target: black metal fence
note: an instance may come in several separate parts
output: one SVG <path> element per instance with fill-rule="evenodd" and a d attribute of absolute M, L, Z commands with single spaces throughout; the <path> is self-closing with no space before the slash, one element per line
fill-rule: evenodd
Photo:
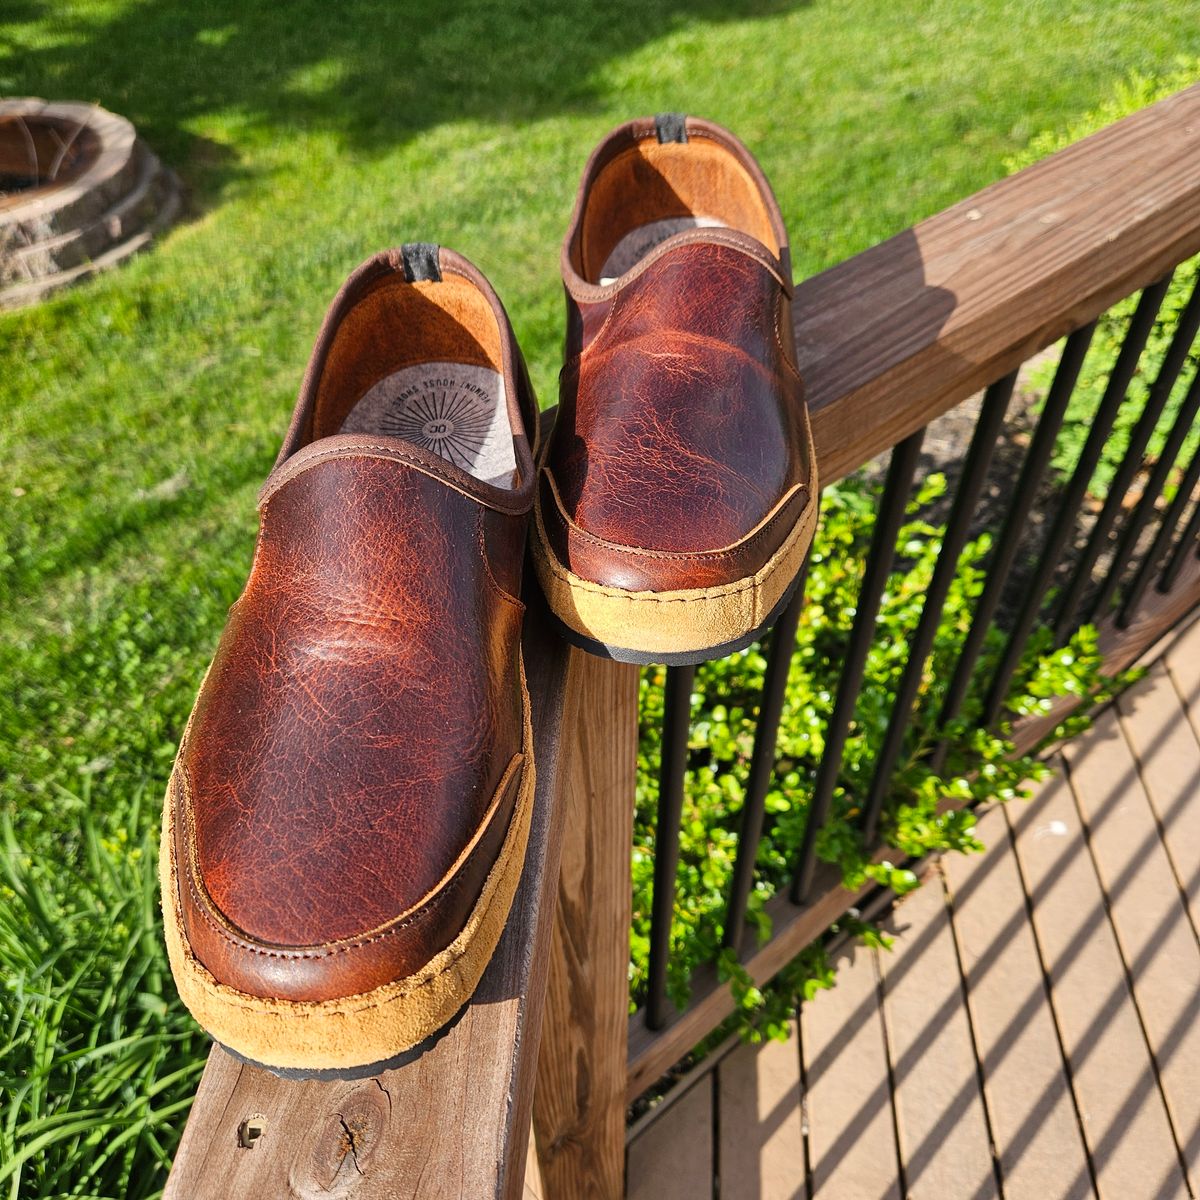
<path fill-rule="evenodd" d="M 982 699 L 982 724 L 992 728 L 1001 717 L 1032 632 L 1039 623 L 1051 627 L 1060 646 L 1081 626 L 1110 616 L 1118 630 L 1128 626 L 1151 584 L 1164 593 L 1174 586 L 1200 535 L 1200 502 L 1193 499 L 1200 476 L 1200 448 L 1192 453 L 1168 505 L 1162 501 L 1200 409 L 1200 368 L 1166 429 L 1161 452 L 1148 464 L 1147 449 L 1189 364 L 1200 323 L 1200 283 L 1173 320 L 1174 330 L 1089 531 L 1084 538 L 1080 519 L 1097 469 L 1138 374 L 1172 282 L 1170 275 L 1143 290 L 1128 322 L 1075 466 L 1059 484 L 1030 569 L 1027 538 L 1030 522 L 1098 324 L 1094 320 L 1067 336 L 988 558 L 985 582 L 943 697 L 936 724 L 942 730 L 960 715 L 969 696 Z M 1014 371 L 987 388 L 954 492 L 934 572 L 908 643 L 908 654 L 867 790 L 859 799 L 862 843 L 873 848 L 920 697 L 922 678 L 973 522 L 1019 374 Z M 809 902 L 817 863 L 817 836 L 829 816 L 885 589 L 897 557 L 897 541 L 921 458 L 924 429 L 892 448 L 838 686 L 826 729 L 824 751 L 812 783 L 803 842 L 791 872 L 790 897 L 797 905 Z M 666 989 L 688 755 L 690 703 L 696 668 L 679 666 L 666 672 L 645 1021 L 651 1030 L 659 1029 L 675 1014 Z M 803 602 L 803 584 L 769 636 L 766 672 L 740 823 L 739 841 L 723 927 L 726 947 L 738 947 L 754 882 L 793 649 Z M 1005 624 L 1003 651 L 985 673 L 980 671 L 981 654 L 1005 592 L 1014 586 L 1014 571 L 1019 571 L 1019 600 Z M 942 736 L 926 753 L 934 771 L 945 762 L 949 736 Z M 1130 491 L 1144 475 L 1139 496 Z"/>

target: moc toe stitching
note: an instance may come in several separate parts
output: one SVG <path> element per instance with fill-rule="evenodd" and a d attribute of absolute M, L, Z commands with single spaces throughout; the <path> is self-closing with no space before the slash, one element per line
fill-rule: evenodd
<path fill-rule="evenodd" d="M 263 941 L 241 930 L 222 912 L 205 887 L 192 845 L 193 827 L 190 792 L 186 771 L 182 769 L 176 783 L 182 791 L 184 818 L 180 825 L 184 840 L 184 858 L 180 873 L 186 874 L 193 907 L 185 907 L 185 918 L 192 913 L 202 918 L 217 935 L 240 950 L 269 957 L 288 959 L 317 959 L 352 951 L 392 938 L 436 914 L 436 907 L 459 891 L 471 878 L 469 868 L 476 864 L 485 847 L 487 833 L 512 815 L 503 801 L 516 790 L 524 757 L 518 753 L 506 769 L 486 823 L 482 826 L 470 851 L 427 897 L 383 926 L 352 937 L 313 945 L 297 946 L 278 945 Z"/>

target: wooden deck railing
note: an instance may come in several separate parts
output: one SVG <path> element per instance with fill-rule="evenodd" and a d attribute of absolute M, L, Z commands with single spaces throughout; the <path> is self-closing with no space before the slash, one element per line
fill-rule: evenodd
<path fill-rule="evenodd" d="M 625 1107 L 732 1011 L 733 999 L 711 965 L 696 972 L 686 1012 L 673 1012 L 663 992 L 672 892 L 659 898 L 649 1007 L 628 1018 L 630 863 L 637 743 L 638 669 L 588 657 L 549 638 L 532 599 L 526 641 L 539 773 L 537 811 L 524 882 L 509 927 L 478 994 L 456 1023 L 411 1061 L 376 1078 L 355 1082 L 284 1082 L 214 1049 L 166 1191 L 169 1197 L 514 1197 L 520 1194 L 531 1105 L 545 1195 L 555 1200 L 622 1195 Z M 1037 483 L 1095 320 L 1116 301 L 1146 288 L 1102 408 L 1116 414 L 1162 291 L 1152 285 L 1200 248 L 1200 86 L 1129 118 L 798 286 L 795 309 L 801 370 L 808 381 L 822 481 L 833 482 L 894 447 L 882 510 L 904 504 L 925 425 L 983 387 L 990 388 L 943 544 L 944 578 L 952 573 L 1016 369 L 1036 352 L 1071 334 L 1023 470 L 1023 483 Z M 1121 669 L 1200 599 L 1200 563 L 1192 552 L 1200 519 L 1185 508 L 1196 475 L 1188 473 L 1182 500 L 1161 517 L 1151 497 L 1128 512 L 1101 513 L 1095 551 L 1119 534 L 1117 571 L 1096 577 L 1096 554 L 1085 547 L 1074 569 L 1080 598 L 1122 599 L 1120 611 L 1099 621 L 1107 664 Z M 735 929 L 731 938 L 752 978 L 765 982 L 857 900 L 806 845 L 791 889 L 768 902 L 774 933 L 764 946 Z M 739 887 L 750 886 L 794 626 L 794 611 L 772 638 L 757 754 L 763 763 L 745 801 Z M 877 595 L 895 550 L 879 522 L 841 688 L 853 701 L 855 648 L 873 632 Z M 1045 545 L 1009 646 L 1019 653 L 1022 618 L 1041 619 L 1049 572 L 1068 551 L 1075 513 L 1064 504 L 1060 546 Z M 1015 488 L 1012 509 L 991 556 L 982 607 L 991 605 L 1008 577 L 1028 497 Z M 1164 402 L 1187 359 L 1200 317 L 1200 295 L 1186 311 L 1146 408 Z M 687 708 L 664 730 L 665 804 L 682 788 Z M 1066 701 L 1049 717 L 1017 728 L 1019 748 L 1033 746 L 1067 711 Z M 815 784 L 810 821 L 815 826 L 839 764 L 832 759 Z M 669 869 L 679 844 L 669 821 L 660 823 L 658 852 Z M 668 675 L 668 700 L 686 698 L 691 677 L 678 668 Z M 1165 529 L 1147 558 L 1132 523 Z M 911 697 L 900 696 L 892 717 L 900 741 L 911 715 Z M 913 629 L 911 674 L 924 666 L 925 630 Z M 834 705 L 827 744 L 835 744 L 845 705 Z M 926 601 L 933 617 L 941 610 L 936 577 Z M 887 762 L 879 770 L 877 817 L 888 783 Z M 1077 602 L 1058 622 L 1068 629 L 1082 610 Z M 1135 567 L 1136 587 L 1120 578 L 1127 560 Z M 1064 494 L 1078 502 L 1086 472 Z M 247 1139 L 248 1120 L 263 1132 Z"/>

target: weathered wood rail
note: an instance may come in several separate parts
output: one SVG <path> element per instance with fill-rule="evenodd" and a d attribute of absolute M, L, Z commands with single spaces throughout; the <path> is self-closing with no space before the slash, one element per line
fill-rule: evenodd
<path fill-rule="evenodd" d="M 711 967 L 697 972 L 689 1008 L 652 1029 L 644 1011 L 628 1018 L 627 967 L 637 719 L 637 670 L 570 651 L 547 635 L 533 602 L 526 642 L 539 772 L 537 807 L 526 872 L 512 920 L 478 994 L 455 1025 L 412 1061 L 373 1080 L 288 1083 L 213 1051 L 167 1187 L 167 1197 L 422 1197 L 515 1197 L 520 1195 L 532 1108 L 544 1194 L 554 1200 L 621 1197 L 624 1188 L 624 1107 L 732 1010 L 732 998 Z M 1200 86 L 1185 91 L 1003 181 L 797 287 L 795 309 L 800 366 L 808 381 L 822 481 L 833 482 L 924 428 L 932 420 L 1200 250 Z M 741 938 L 743 962 L 756 981 L 768 979 L 857 899 L 819 866 L 803 906 L 780 894 L 768 904 L 774 936 L 760 948 Z M 1200 599 L 1200 562 L 1189 552 L 1168 591 L 1149 590 L 1126 625 L 1102 621 L 1102 645 L 1113 668 L 1125 666 Z M 1052 720 L 1020 729 L 1018 743 L 1033 746 L 1054 724 Z M 250 1149 L 238 1144 L 248 1118 L 264 1129 Z"/>

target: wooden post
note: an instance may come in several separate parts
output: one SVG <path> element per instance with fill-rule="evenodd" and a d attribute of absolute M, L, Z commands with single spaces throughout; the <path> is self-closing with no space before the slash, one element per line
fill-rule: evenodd
<path fill-rule="evenodd" d="M 563 797 L 566 807 L 560 878 L 534 1100 L 534 1125 L 545 1200 L 617 1200 L 624 1195 L 624 1127 L 628 1017 L 628 967 L 631 902 L 630 869 L 638 729 L 638 667 L 593 658 L 572 649 L 566 688 L 578 707 L 573 725 L 563 729 Z"/>

